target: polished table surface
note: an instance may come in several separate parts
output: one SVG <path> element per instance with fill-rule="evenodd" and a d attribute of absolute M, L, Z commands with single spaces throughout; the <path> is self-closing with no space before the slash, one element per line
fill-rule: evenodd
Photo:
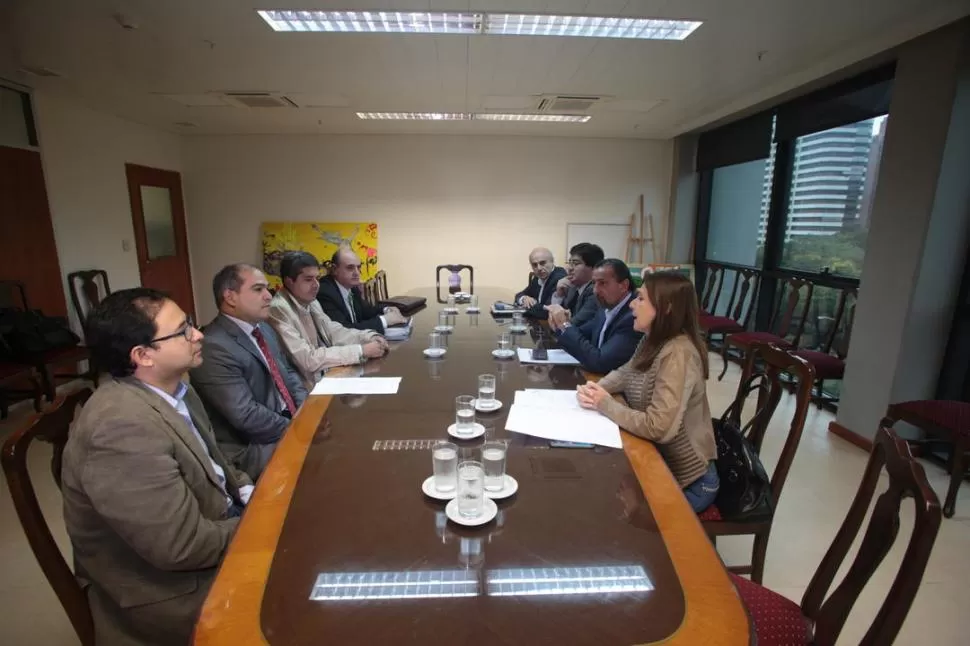
<path fill-rule="evenodd" d="M 493 359 L 490 352 L 502 327 L 487 314 L 487 304 L 507 293 L 479 289 L 484 315 L 459 314 L 443 360 L 427 360 L 421 353 L 440 306 L 434 303 L 416 316 L 413 338 L 395 346 L 388 357 L 365 367 L 369 376 L 403 376 L 397 396 L 312 397 L 304 406 L 258 485 L 201 616 L 196 644 L 267 643 L 276 646 L 316 643 L 505 643 L 636 644 L 667 640 L 673 643 L 748 644 L 747 619 L 720 562 L 658 454 L 649 443 L 624 434 L 624 450 L 550 448 L 545 441 L 504 431 L 504 420 L 516 390 L 527 388 L 573 388 L 584 379 L 579 371 L 566 367 L 542 368 Z M 479 373 L 497 375 L 497 398 L 506 404 L 499 412 L 477 416 L 490 437 L 510 440 L 507 472 L 519 480 L 519 493 L 500 504 L 498 518 L 479 528 L 463 528 L 446 520 L 442 504 L 420 493 L 420 482 L 432 472 L 429 449 L 382 450 L 381 441 L 446 438 L 445 428 L 454 420 L 454 397 L 475 392 Z M 353 573 L 399 577 L 433 571 L 464 574 L 479 582 L 471 596 L 432 596 L 420 598 L 310 600 L 318 574 Z M 540 568 L 543 576 L 574 576 L 610 566 L 641 566 L 652 587 L 651 591 L 500 596 L 491 595 L 487 580 L 513 568 Z M 522 345 L 532 346 L 530 336 L 521 336 Z M 476 446 L 482 439 L 457 444 Z"/>

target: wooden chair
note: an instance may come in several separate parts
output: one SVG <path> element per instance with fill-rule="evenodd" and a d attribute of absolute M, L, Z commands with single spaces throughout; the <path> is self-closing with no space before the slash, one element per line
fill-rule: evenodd
<path fill-rule="evenodd" d="M 816 401 L 820 409 L 824 401 L 838 401 L 838 397 L 826 398 L 824 394 L 824 380 L 840 380 L 844 377 L 845 365 L 852 328 L 858 294 L 857 288 L 852 287 L 841 290 L 830 332 L 823 346 L 817 350 L 798 349 L 793 353 L 811 363 L 816 372 Z"/>
<path fill-rule="evenodd" d="M 389 298 L 389 294 L 387 284 L 386 270 L 379 270 L 375 276 L 375 280 L 377 285 L 377 302 L 385 301 Z"/>
<path fill-rule="evenodd" d="M 970 403 L 958 401 L 935 400 L 916 400 L 889 405 L 883 424 L 891 427 L 898 421 L 904 421 L 920 428 L 931 440 L 942 441 L 950 445 L 950 481 L 942 513 L 949 519 L 954 515 L 957 495 L 966 470 L 966 454 L 970 449 Z"/>
<path fill-rule="evenodd" d="M 893 643 L 916 596 L 941 523 L 939 501 L 927 481 L 923 467 L 914 460 L 907 444 L 888 428 L 881 428 L 877 434 L 861 484 L 844 521 L 806 590 L 800 606 L 781 595 L 736 575 L 730 575 L 750 615 L 757 643 L 761 646 L 778 646 L 796 644 L 834 645 L 858 597 L 896 540 L 899 528 L 899 511 L 904 498 L 911 497 L 915 500 L 915 524 L 903 560 L 883 603 L 861 642 L 861 646 L 881 646 Z M 829 595 L 835 577 L 862 525 L 884 467 L 889 477 L 889 489 L 877 499 L 860 547 L 844 578 Z"/>
<path fill-rule="evenodd" d="M 810 305 L 814 285 L 811 281 L 795 278 L 788 278 L 781 283 L 778 293 L 778 305 L 768 331 L 764 332 L 754 331 L 747 331 L 730 334 L 726 334 L 721 348 L 723 368 L 718 380 L 723 379 L 727 371 L 730 349 L 737 348 L 742 359 L 750 346 L 754 343 L 768 343 L 787 350 L 797 348 L 802 334 Z M 801 304 L 800 312 L 796 312 Z"/>
<path fill-rule="evenodd" d="M 14 363 L 0 363 L 0 419 L 6 419 L 9 411 L 8 395 L 12 395 L 19 400 L 24 398 L 24 395 L 33 400 L 34 409 L 39 412 L 41 408 L 42 390 L 39 378 L 33 367 Z M 27 390 L 17 388 L 17 384 L 26 384 L 31 387 Z"/>
<path fill-rule="evenodd" d="M 436 266 L 436 292 L 438 303 L 446 303 L 447 299 L 442 297 L 441 288 L 441 282 L 440 278 L 442 270 L 446 270 L 450 273 L 459 273 L 464 270 L 467 270 L 469 277 L 469 283 L 468 294 L 474 294 L 474 270 L 473 266 L 464 264 L 445 264 Z M 460 290 L 449 288 L 449 293 L 453 293 Z"/>
<path fill-rule="evenodd" d="M 788 373 L 795 381 L 795 408 L 784 445 L 771 476 L 769 499 L 757 509 L 740 519 L 724 518 L 715 503 L 698 515 L 710 537 L 733 535 L 755 535 L 751 565 L 729 566 L 728 570 L 741 574 L 750 574 L 753 581 L 760 583 L 763 576 L 765 557 L 774 514 L 798 447 L 811 401 L 812 386 L 815 380 L 814 370 L 810 364 L 786 351 L 771 345 L 755 343 L 749 349 L 737 397 L 745 397 L 747 390 L 747 382 L 759 367 L 764 376 L 759 389 L 755 416 L 749 425 L 738 424 L 742 428 L 746 428 L 746 436 L 760 456 L 764 438 L 786 385 L 782 375 Z"/>
<path fill-rule="evenodd" d="M 713 347 L 713 335 L 717 334 L 721 335 L 721 343 L 723 346 L 724 337 L 728 334 L 740 332 L 747 330 L 754 309 L 754 303 L 760 282 L 760 271 L 753 269 L 736 269 L 734 281 L 728 303 L 725 309 L 726 315 L 704 314 L 699 315 L 699 325 L 708 343 L 709 347 Z M 722 287 L 727 275 L 722 273 Z"/>
<path fill-rule="evenodd" d="M 53 444 L 51 472 L 59 488 L 61 483 L 60 477 L 62 454 L 77 407 L 84 404 L 93 392 L 87 388 L 59 398 L 44 412 L 35 416 L 23 427 L 11 435 L 4 443 L 2 453 L 2 464 L 9 487 L 12 501 L 31 548 L 43 571 L 65 610 L 83 646 L 94 646 L 94 629 L 87 599 L 52 536 L 37 499 L 27 465 L 27 453 L 31 443 L 38 439 Z"/>
<path fill-rule="evenodd" d="M 111 293 L 107 272 L 101 269 L 75 271 L 68 274 L 67 278 L 76 315 L 83 329 L 89 312 Z"/>
<path fill-rule="evenodd" d="M 725 267 L 721 265 L 713 264 L 707 264 L 705 267 L 705 283 L 701 291 L 700 310 L 700 316 L 712 316 L 716 309 L 723 288 Z"/>

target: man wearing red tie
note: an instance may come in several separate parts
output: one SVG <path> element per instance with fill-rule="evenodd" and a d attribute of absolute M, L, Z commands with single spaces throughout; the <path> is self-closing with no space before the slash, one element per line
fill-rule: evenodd
<path fill-rule="evenodd" d="M 204 328 L 205 334 L 202 345 L 203 363 L 190 371 L 191 382 L 201 398 L 211 420 L 218 445 L 226 457 L 255 481 L 266 466 L 276 445 L 308 393 L 299 375 L 284 352 L 273 328 L 267 323 L 272 297 L 265 274 L 256 267 L 242 263 L 225 266 L 213 279 L 213 291 L 219 314 Z"/>

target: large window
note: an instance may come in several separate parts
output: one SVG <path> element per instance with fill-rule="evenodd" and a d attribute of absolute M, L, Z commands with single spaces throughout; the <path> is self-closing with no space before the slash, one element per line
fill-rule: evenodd
<path fill-rule="evenodd" d="M 817 274 L 827 273 L 857 279 L 861 274 L 874 192 L 887 117 L 881 116 L 799 137 L 795 140 L 786 214 L 781 263 L 781 268 Z"/>
<path fill-rule="evenodd" d="M 773 159 L 769 158 L 713 169 L 711 182 L 710 215 L 707 238 L 706 257 L 710 262 L 736 264 L 760 268 L 762 260 L 760 250 L 764 242 L 765 224 L 770 199 Z"/>

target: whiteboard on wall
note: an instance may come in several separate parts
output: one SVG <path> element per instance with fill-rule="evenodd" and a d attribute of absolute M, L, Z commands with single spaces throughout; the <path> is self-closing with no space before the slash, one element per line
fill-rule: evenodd
<path fill-rule="evenodd" d="M 587 242 L 599 245 L 603 249 L 605 257 L 625 260 L 629 230 L 629 224 L 593 223 L 567 223 L 567 247 L 566 252 L 575 245 L 583 242 Z"/>

